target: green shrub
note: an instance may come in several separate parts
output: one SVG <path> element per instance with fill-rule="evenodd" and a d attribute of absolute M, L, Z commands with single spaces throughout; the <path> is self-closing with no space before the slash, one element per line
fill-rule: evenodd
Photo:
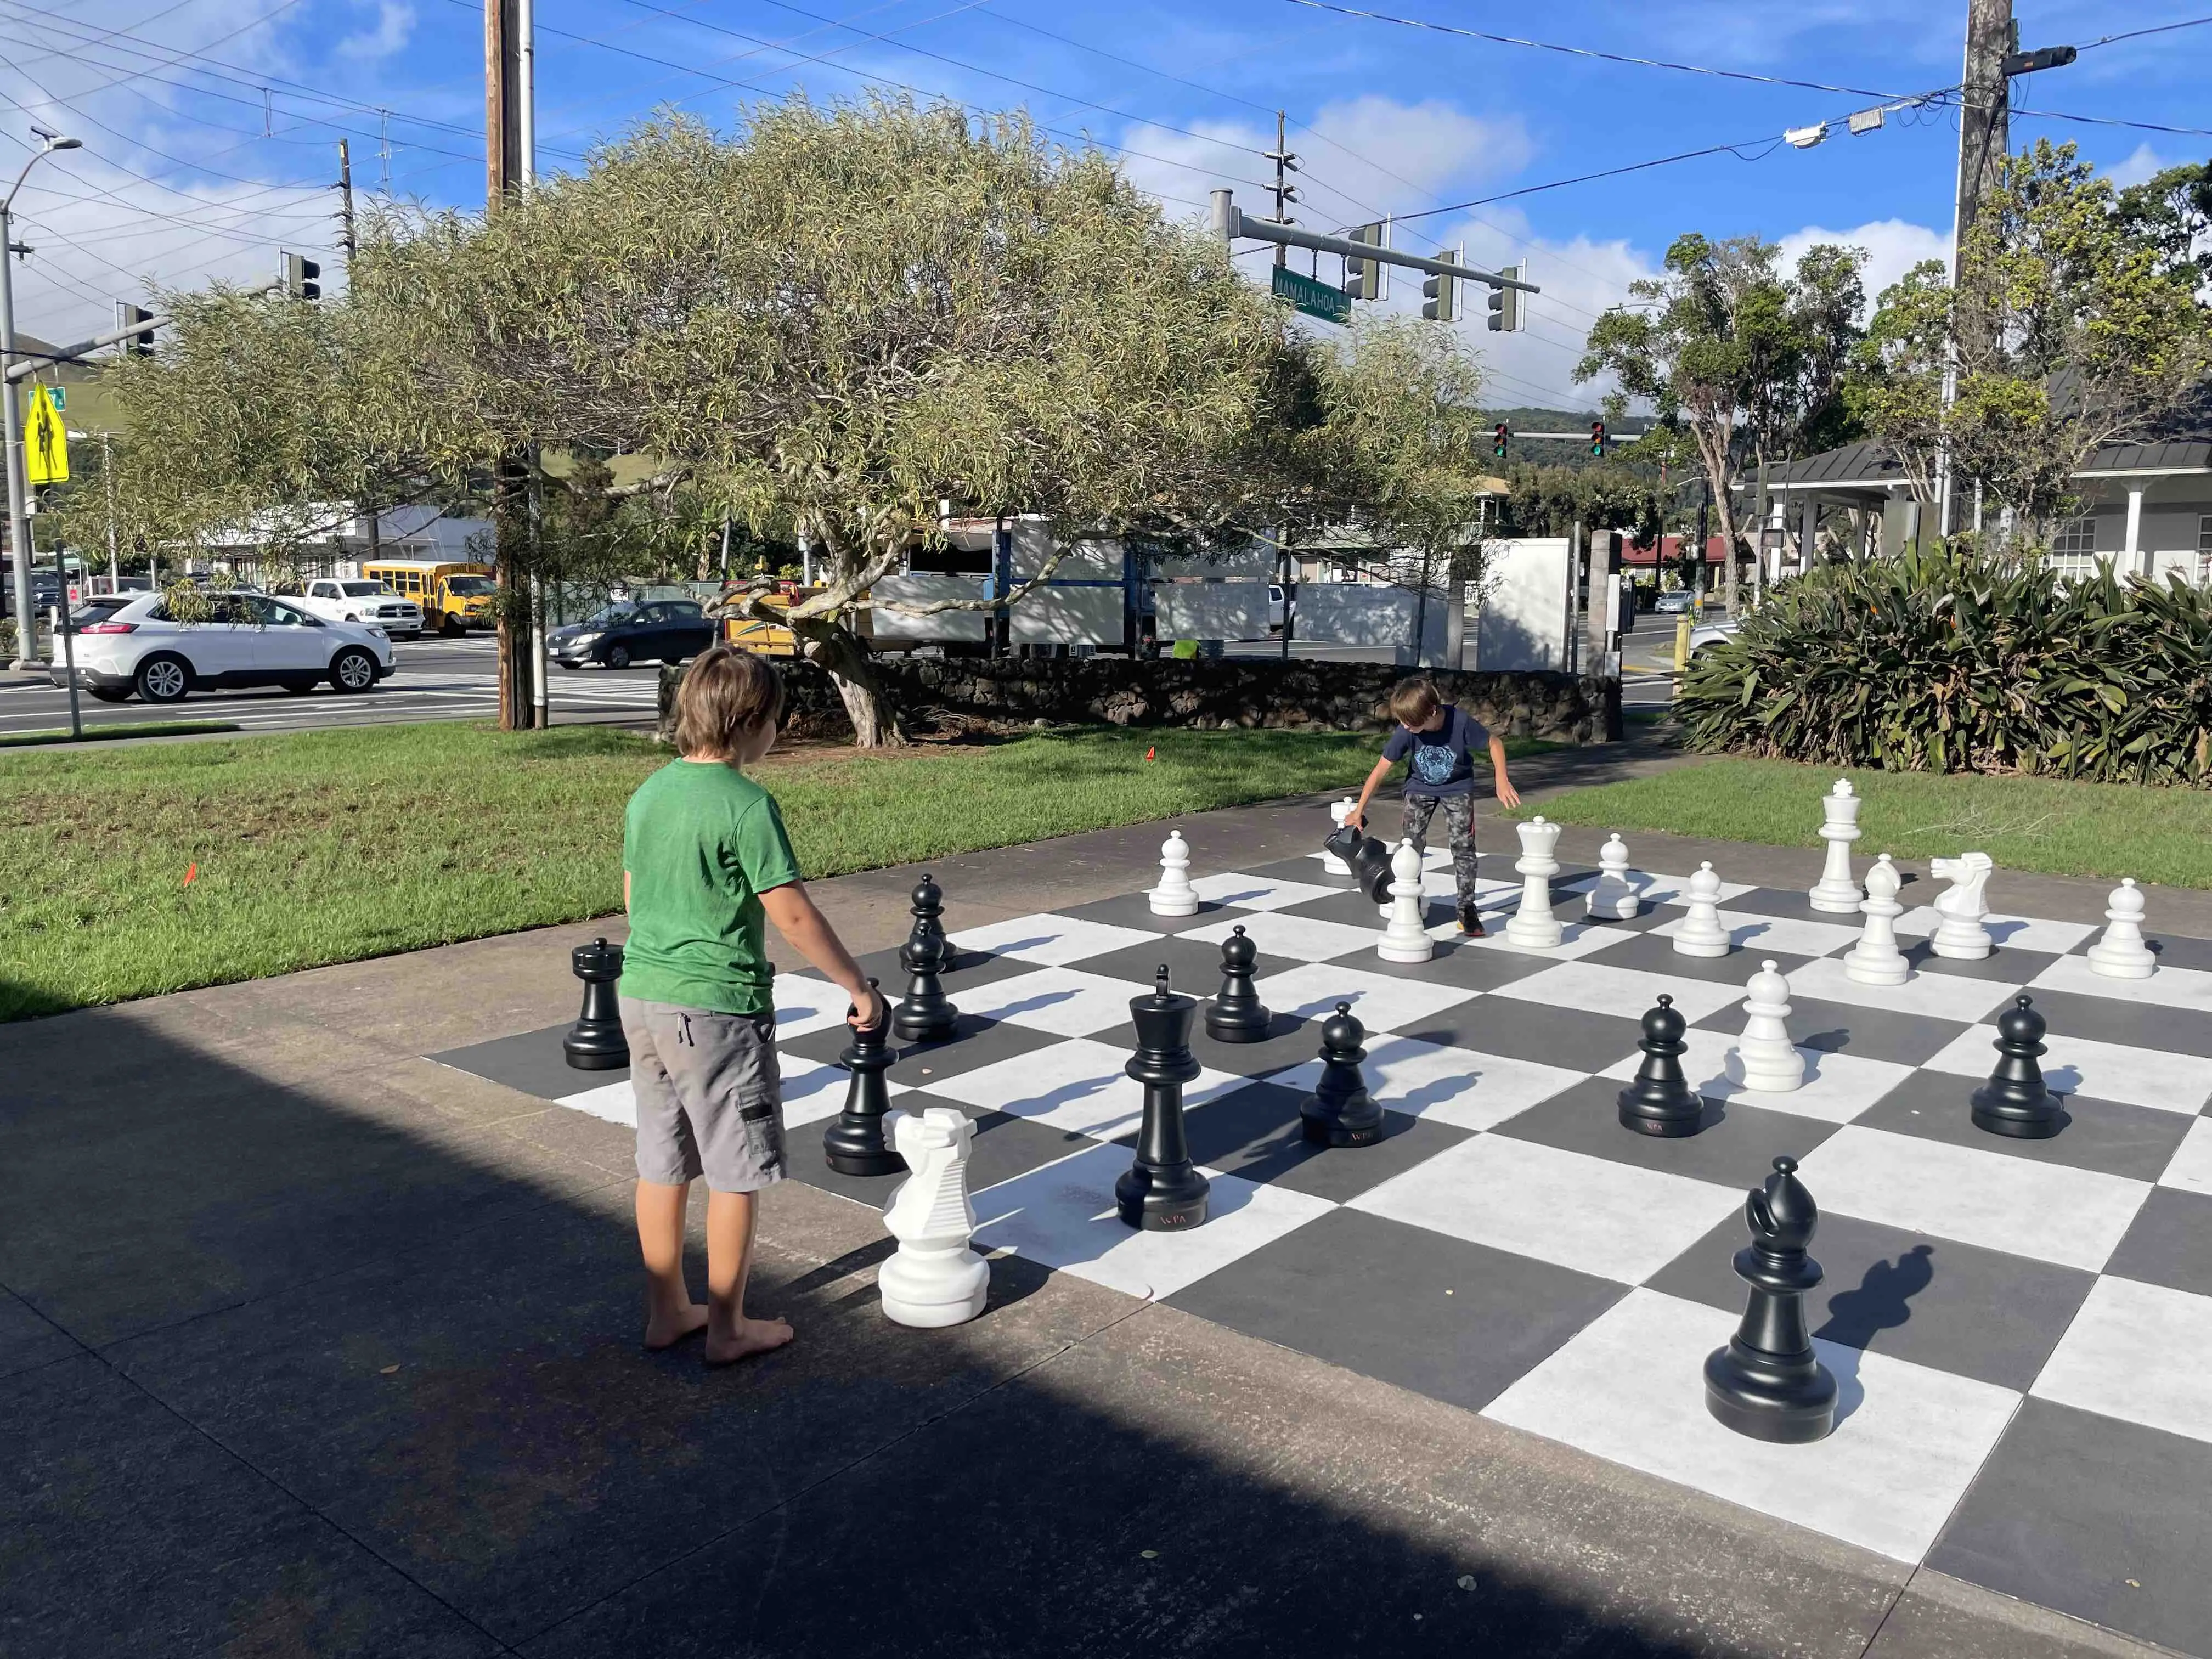
<path fill-rule="evenodd" d="M 2164 585 L 2111 575 L 2063 585 L 2051 572 L 1986 554 L 1931 548 L 1877 561 L 1821 568 L 1782 585 L 1732 639 L 1698 653 L 1674 707 L 1698 750 L 1898 771 L 2019 772 L 2134 782 L 2212 785 L 2212 591 L 2172 579 Z"/>

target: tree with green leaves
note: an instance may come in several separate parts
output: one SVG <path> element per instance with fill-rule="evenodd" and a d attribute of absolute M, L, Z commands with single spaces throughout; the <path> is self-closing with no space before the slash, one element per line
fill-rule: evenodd
<path fill-rule="evenodd" d="M 1575 377 L 1584 381 L 1610 372 L 1624 396 L 1650 400 L 1662 422 L 1686 428 L 1711 485 L 1718 532 L 1731 551 L 1723 576 L 1730 613 L 1737 609 L 1739 526 L 1732 489 L 1744 470 L 1833 439 L 1848 423 L 1838 396 L 1863 301 L 1858 273 L 1865 257 L 1862 251 L 1824 244 L 1806 250 L 1791 275 L 1781 271 L 1779 247 L 1753 236 L 1717 242 L 1693 233 L 1677 239 L 1666 253 L 1664 276 L 1632 283 L 1636 307 L 1609 311 L 1590 331 Z"/>

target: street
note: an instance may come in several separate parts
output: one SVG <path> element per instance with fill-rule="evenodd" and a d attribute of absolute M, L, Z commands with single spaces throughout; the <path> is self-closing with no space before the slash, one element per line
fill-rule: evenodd
<path fill-rule="evenodd" d="M 80 696 L 83 722 L 88 727 L 200 720 L 233 720 L 247 731 L 286 730 L 443 719 L 496 717 L 496 642 L 489 636 L 394 641 L 396 672 L 371 691 L 356 696 L 328 690 L 298 696 L 274 687 L 195 692 L 179 703 L 155 706 L 136 701 L 117 706 Z M 656 709 L 658 665 L 641 664 L 620 672 L 594 667 L 571 672 L 551 666 L 550 685 L 554 720 L 652 720 Z M 33 682 L 0 686 L 0 734 L 67 728 L 70 720 L 66 690 Z"/>

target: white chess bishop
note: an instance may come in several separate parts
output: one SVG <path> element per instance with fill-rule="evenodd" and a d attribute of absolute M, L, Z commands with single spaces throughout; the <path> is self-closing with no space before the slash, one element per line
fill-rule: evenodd
<path fill-rule="evenodd" d="M 1599 854 L 1600 877 L 1586 896 L 1585 914 L 1593 918 L 1607 920 L 1630 920 L 1640 914 L 1637 884 L 1632 880 L 1628 849 L 1617 832 L 1611 832 Z"/>
<path fill-rule="evenodd" d="M 1722 881 L 1710 862 L 1703 862 L 1687 883 L 1687 911 L 1673 933 L 1672 947 L 1675 953 L 1702 958 L 1723 957 L 1734 946 L 1729 932 L 1720 921 L 1717 909 Z"/>
<path fill-rule="evenodd" d="M 1435 952 L 1435 940 L 1426 933 L 1422 879 L 1423 862 L 1421 851 L 1410 838 L 1403 839 L 1392 857 L 1391 903 L 1387 924 L 1378 942 L 1378 955 L 1385 961 L 1410 963 L 1431 961 Z"/>
<path fill-rule="evenodd" d="M 1994 867 L 1992 860 L 1984 853 L 1968 852 L 1955 859 L 1931 860 L 1930 870 L 1936 878 L 1954 884 L 1932 902 L 1941 920 L 1931 939 L 1932 947 L 1936 956 L 1954 960 L 1981 960 L 1990 956 L 1994 942 L 1984 924 L 1988 911 L 1984 890 Z"/>
<path fill-rule="evenodd" d="M 1188 916 L 1198 913 L 1200 902 L 1189 877 L 1190 848 L 1179 830 L 1173 830 L 1162 847 L 1162 870 L 1159 883 L 1148 895 L 1150 913 L 1171 916 Z"/>
<path fill-rule="evenodd" d="M 1883 853 L 1868 872 L 1865 899 L 1859 907 L 1866 919 L 1861 939 L 1844 958 L 1844 975 L 1855 982 L 1875 985 L 1904 984 L 1911 976 L 1910 964 L 1899 946 L 1893 924 L 1904 908 L 1897 897 L 1902 883 L 1888 854 Z"/>
<path fill-rule="evenodd" d="M 1333 803 L 1329 809 L 1334 829 L 1340 830 L 1357 807 L 1356 799 L 1347 797 Z M 1334 853 L 1324 848 L 1321 860 L 1323 871 L 1332 875 L 1348 876 L 1352 873 L 1350 866 Z"/>
<path fill-rule="evenodd" d="M 2108 926 L 2099 942 L 2085 952 L 2091 969 L 2102 975 L 2137 980 L 2153 976 L 2158 960 L 2145 943 L 2142 926 L 2147 903 L 2134 878 L 2124 878 L 2120 887 L 2111 892 L 2106 914 Z"/>
<path fill-rule="evenodd" d="M 901 1112 L 891 1119 L 895 1146 L 912 1173 L 894 1194 L 884 1213 L 887 1229 L 898 1241 L 898 1250 L 883 1264 L 878 1280 L 884 1312 L 894 1322 L 917 1328 L 944 1328 L 972 1320 L 982 1311 L 988 1292 L 988 1264 L 969 1246 L 975 1224 L 966 1176 L 974 1130 L 972 1122 L 952 1107 L 932 1107 L 921 1113 Z"/>
<path fill-rule="evenodd" d="M 1561 869 L 1553 854 L 1562 828 L 1538 816 L 1516 826 L 1522 851 L 1514 867 L 1523 878 L 1523 889 L 1519 905 L 1504 931 L 1507 942 L 1528 949 L 1554 949 L 1563 942 L 1564 930 L 1552 907 L 1551 880 Z"/>
<path fill-rule="evenodd" d="M 1771 959 L 1748 982 L 1745 1010 L 1747 1017 L 1743 1033 L 1724 1059 L 1726 1075 L 1743 1087 L 1759 1092 L 1788 1092 L 1802 1088 L 1805 1079 L 1804 1058 L 1792 1044 L 1785 1021 L 1790 1011 L 1789 984 Z"/>
<path fill-rule="evenodd" d="M 1857 823 L 1861 803 L 1848 780 L 1838 780 L 1823 800 L 1824 820 L 1819 832 L 1827 843 L 1823 874 L 1808 893 L 1810 906 L 1816 911 L 1840 914 L 1857 913 L 1862 896 L 1851 873 L 1850 848 L 1861 834 Z"/>

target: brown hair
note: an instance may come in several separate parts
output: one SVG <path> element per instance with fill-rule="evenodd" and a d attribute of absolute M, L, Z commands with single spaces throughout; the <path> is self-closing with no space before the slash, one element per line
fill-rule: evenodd
<path fill-rule="evenodd" d="M 1390 693 L 1388 706 L 1392 717 L 1408 727 L 1419 728 L 1434 716 L 1443 700 L 1435 682 L 1425 677 L 1413 677 L 1400 682 Z"/>
<path fill-rule="evenodd" d="M 779 673 L 765 659 L 726 643 L 717 643 L 697 655 L 684 675 L 675 695 L 675 743 L 680 753 L 727 755 L 734 752 L 742 736 L 781 716 L 785 690 Z"/>

